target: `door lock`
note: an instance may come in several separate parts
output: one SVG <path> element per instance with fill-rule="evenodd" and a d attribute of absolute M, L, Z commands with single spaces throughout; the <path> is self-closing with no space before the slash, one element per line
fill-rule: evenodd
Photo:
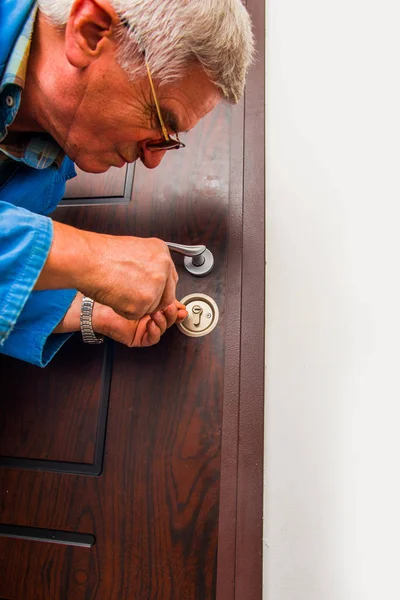
<path fill-rule="evenodd" d="M 217 305 L 213 299 L 205 294 L 198 293 L 185 296 L 181 301 L 185 306 L 189 316 L 181 323 L 177 325 L 181 332 L 190 337 L 199 337 L 207 335 L 213 331 L 217 324 L 219 319 L 219 311 Z"/>
<path fill-rule="evenodd" d="M 192 307 L 192 312 L 194 316 L 193 323 L 196 327 L 199 327 L 200 325 L 201 320 L 201 316 L 203 312 L 203 308 L 200 305 L 196 304 L 196 305 Z M 197 320 L 196 318 L 197 316 Z"/>

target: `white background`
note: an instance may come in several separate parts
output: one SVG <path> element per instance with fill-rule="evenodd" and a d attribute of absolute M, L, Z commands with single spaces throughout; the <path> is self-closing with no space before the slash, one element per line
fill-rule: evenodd
<path fill-rule="evenodd" d="M 267 374 L 266 397 L 265 600 L 400 600 L 400 319 L 400 8 L 397 0 L 267 0 Z"/>

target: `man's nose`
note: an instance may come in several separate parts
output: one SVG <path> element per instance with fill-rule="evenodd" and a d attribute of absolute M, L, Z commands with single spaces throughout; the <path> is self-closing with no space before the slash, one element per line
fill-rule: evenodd
<path fill-rule="evenodd" d="M 140 143 L 140 157 L 142 162 L 147 168 L 152 169 L 158 166 L 161 162 L 166 152 L 167 151 L 150 151 L 147 147 L 145 142 Z"/>

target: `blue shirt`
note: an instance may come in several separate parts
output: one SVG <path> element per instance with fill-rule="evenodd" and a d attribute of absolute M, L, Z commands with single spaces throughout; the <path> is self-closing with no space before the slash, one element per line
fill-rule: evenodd
<path fill-rule="evenodd" d="M 11 143 L 2 142 L 8 133 L 7 129 L 16 117 L 21 101 L 21 95 L 25 85 L 26 73 L 31 44 L 31 40 L 37 13 L 37 6 L 34 2 L 27 18 L 7 60 L 0 84 L 0 107 L 5 105 L 5 109 L 0 119 L 0 162 L 12 159 L 24 163 L 37 169 L 42 169 L 50 166 L 59 167 L 65 155 L 63 151 L 50 135 L 46 133 L 32 133 L 29 137 L 23 136 Z"/>
<path fill-rule="evenodd" d="M 51 334 L 66 313 L 76 294 L 76 290 L 33 291 L 33 289 L 47 258 L 53 238 L 53 221 L 47 216 L 57 205 L 64 194 L 66 181 L 75 175 L 74 164 L 66 157 L 57 170 L 55 161 L 60 149 L 55 151 L 51 161 L 44 165 L 40 151 L 35 155 L 28 146 L 28 152 L 21 161 L 9 154 L 6 160 L 0 160 L 0 352 L 26 361 L 39 366 L 45 366 L 71 334 Z M 19 66 L 17 51 L 21 56 L 22 35 L 26 37 L 27 27 L 33 27 L 34 12 L 31 7 L 34 3 L 24 0 L 18 0 L 20 4 L 29 6 L 30 11 L 22 29 L 18 31 L 13 43 L 8 50 L 8 59 L 3 67 L 0 68 L 0 132 L 4 132 L 16 117 L 23 87 L 20 78 L 11 84 L 12 71 Z M 7 48 L 1 47 L 1 55 L 7 54 Z M 14 8 L 11 1 L 2 6 Z M 4 38 L 0 22 L 0 41 Z M 10 39 L 8 27 L 6 38 Z"/>

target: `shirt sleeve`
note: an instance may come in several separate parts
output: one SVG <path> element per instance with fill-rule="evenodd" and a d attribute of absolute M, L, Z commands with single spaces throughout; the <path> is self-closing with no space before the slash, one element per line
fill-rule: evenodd
<path fill-rule="evenodd" d="M 0 202 L 0 352 L 17 357 L 37 365 L 44 366 L 69 336 L 50 334 L 67 311 L 76 294 L 76 290 L 59 290 L 39 292 L 33 292 L 34 286 L 45 263 L 51 246 L 53 235 L 53 225 L 51 219 L 5 202 Z"/>
<path fill-rule="evenodd" d="M 58 290 L 32 291 L 11 333 L 1 347 L 1 352 L 8 355 L 33 364 L 40 367 L 45 367 L 72 334 L 51 334 L 69 308 L 78 291 L 70 289 Z"/>

